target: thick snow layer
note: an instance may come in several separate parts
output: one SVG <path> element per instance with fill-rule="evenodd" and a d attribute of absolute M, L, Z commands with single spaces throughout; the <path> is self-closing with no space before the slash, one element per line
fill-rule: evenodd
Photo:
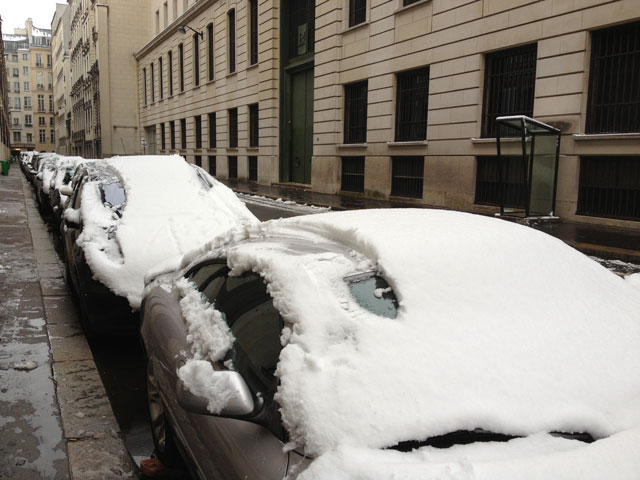
<path fill-rule="evenodd" d="M 621 433 L 640 426 L 640 297 L 630 284 L 555 238 L 529 228 L 496 219 L 450 211 L 397 209 L 331 213 L 273 221 L 230 234 L 185 257 L 185 264 L 210 250 L 212 256 L 226 255 L 233 274 L 254 270 L 266 278 L 274 303 L 289 326 L 283 334 L 284 343 L 277 372 L 280 382 L 277 398 L 292 443 L 312 456 L 324 455 L 308 478 L 385 478 L 365 457 L 351 458 L 343 453 L 369 449 L 393 470 L 394 452 L 382 453 L 376 449 L 462 430 L 479 429 L 524 437 L 542 432 L 588 432 L 597 438 L 612 437 L 579 451 L 587 472 L 595 461 L 589 451 L 611 455 L 602 465 L 631 461 L 630 452 L 638 453 L 638 433 Z M 382 318 L 358 306 L 343 277 L 374 269 L 384 276 L 400 301 L 397 319 Z M 540 468 L 538 478 L 559 478 L 543 474 L 559 462 L 576 460 L 558 453 Z M 623 447 L 630 442 L 636 450 L 605 447 L 620 437 Z M 333 477 L 335 461 L 351 473 Z M 292 249 L 285 239 L 309 245 L 309 249 Z M 579 442 L 549 439 L 554 444 L 583 446 Z M 464 451 L 456 462 L 466 463 Z M 420 474 L 405 478 L 431 478 Z"/>
<path fill-rule="evenodd" d="M 238 197 L 246 203 L 266 206 L 270 207 L 302 214 L 322 213 L 331 211 L 331 208 L 305 204 L 301 204 L 290 200 L 284 200 L 280 198 L 274 199 L 266 197 L 242 193 L 237 193 Z"/>
<path fill-rule="evenodd" d="M 625 279 L 626 281 L 635 287 L 640 290 L 640 273 L 637 273 L 626 276 Z"/>
<path fill-rule="evenodd" d="M 116 210 L 103 203 L 97 182 L 90 182 L 84 186 L 81 207 L 83 230 L 77 241 L 84 249 L 86 260 L 96 278 L 117 294 L 127 298 L 132 308 L 139 309 L 146 271 L 161 263 L 172 263 L 177 266 L 182 255 L 228 229 L 242 225 L 257 223 L 256 219 L 232 191 L 201 170 L 197 170 L 185 162 L 181 156 L 145 156 L 115 157 L 104 161 L 105 166 L 114 170 L 124 186 L 126 202 L 120 219 Z"/>

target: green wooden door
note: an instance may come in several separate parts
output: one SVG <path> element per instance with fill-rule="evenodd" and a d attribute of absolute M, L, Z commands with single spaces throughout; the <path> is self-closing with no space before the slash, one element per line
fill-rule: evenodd
<path fill-rule="evenodd" d="M 291 170 L 290 181 L 307 184 L 311 183 L 311 161 L 313 142 L 313 68 L 293 74 L 291 78 L 291 147 L 290 160 Z"/>

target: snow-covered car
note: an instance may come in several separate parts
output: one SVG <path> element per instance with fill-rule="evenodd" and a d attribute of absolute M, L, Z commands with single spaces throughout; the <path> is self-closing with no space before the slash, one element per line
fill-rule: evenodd
<path fill-rule="evenodd" d="M 79 299 L 83 328 L 88 335 L 101 334 L 131 334 L 138 330 L 137 313 L 141 301 L 146 271 L 161 264 L 176 265 L 184 253 L 204 243 L 213 236 L 220 234 L 232 227 L 254 224 L 258 221 L 232 191 L 199 168 L 189 165 L 181 156 L 130 156 L 89 162 L 79 165 L 73 181 L 73 191 L 63 215 L 62 232 L 66 258 L 67 276 Z"/>
<path fill-rule="evenodd" d="M 56 165 L 55 171 L 49 183 L 49 198 L 50 206 L 57 224 L 59 224 L 62 218 L 62 214 L 69 196 L 72 192 L 71 183 L 78 165 L 87 161 L 81 157 L 76 157 L 60 156 Z"/>
<path fill-rule="evenodd" d="M 56 154 L 45 152 L 40 153 L 38 152 L 33 155 L 30 160 L 25 163 L 24 173 L 26 178 L 30 183 L 35 184 L 36 176 L 39 170 L 40 164 L 44 159 L 48 159 Z"/>
<path fill-rule="evenodd" d="M 50 184 L 55 175 L 60 157 L 57 155 L 48 155 L 40 159 L 33 184 L 36 200 L 42 211 L 49 213 L 51 209 L 50 194 Z"/>
<path fill-rule="evenodd" d="M 25 152 L 21 152 L 19 159 L 20 167 L 24 175 L 25 173 L 26 176 L 27 169 L 30 168 L 33 157 L 33 156 L 38 153 L 34 151 L 29 151 Z"/>
<path fill-rule="evenodd" d="M 635 479 L 640 477 L 640 297 L 630 284 L 557 239 L 527 227 L 492 218 L 456 212 L 420 209 L 393 209 L 326 213 L 273 221 L 230 233 L 185 256 L 179 271 L 150 274 L 142 309 L 141 335 L 148 360 L 148 395 L 157 456 L 170 465 L 181 452 L 187 465 L 199 478 L 320 479 Z"/>

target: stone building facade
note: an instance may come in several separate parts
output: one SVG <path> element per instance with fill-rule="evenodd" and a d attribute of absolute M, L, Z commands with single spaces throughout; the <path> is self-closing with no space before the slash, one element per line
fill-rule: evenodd
<path fill-rule="evenodd" d="M 71 149 L 73 154 L 91 158 L 98 158 L 116 155 L 136 154 L 141 152 L 138 130 L 138 118 L 136 82 L 136 63 L 133 55 L 151 36 L 149 13 L 150 0 L 131 1 L 127 0 L 68 0 L 70 11 L 70 74 L 71 80 L 70 103 L 65 108 L 66 120 L 70 111 Z"/>
<path fill-rule="evenodd" d="M 69 46 L 70 42 L 70 18 L 71 10 L 67 4 L 56 4 L 56 11 L 53 18 L 52 25 L 53 78 L 54 97 L 55 151 L 66 156 L 71 154 L 71 112 L 69 108 L 71 104 L 71 67 Z"/>
<path fill-rule="evenodd" d="M 8 90 L 7 75 L 5 74 L 0 75 L 0 160 L 8 159 L 10 155 L 10 148 L 11 144 L 9 126 L 8 101 Z M 5 72 L 5 67 L 4 42 L 0 42 L 0 72 Z M 2 19 L 0 16 L 0 38 L 2 35 Z"/>
<path fill-rule="evenodd" d="M 7 78 L 8 82 L 12 145 L 17 150 L 54 151 L 55 134 L 52 119 L 53 108 L 51 34 L 49 29 L 38 28 L 34 26 L 32 20 L 28 19 L 25 23 L 25 28 L 14 29 L 14 34 L 3 34 Z"/>
<path fill-rule="evenodd" d="M 137 53 L 140 120 L 148 146 L 155 152 L 178 152 L 225 178 L 244 178 L 266 184 L 277 183 L 300 184 L 315 191 L 397 199 L 418 204 L 490 214 L 498 211 L 503 179 L 514 211 L 525 201 L 527 163 L 517 158 L 503 164 L 496 159 L 497 116 L 524 114 L 561 129 L 560 157 L 553 213 L 565 220 L 640 229 L 640 54 L 640 11 L 637 0 L 592 0 L 585 2 L 558 0 L 304 0 L 297 1 L 201 0 L 197 2 L 153 0 L 151 15 L 156 37 Z"/>

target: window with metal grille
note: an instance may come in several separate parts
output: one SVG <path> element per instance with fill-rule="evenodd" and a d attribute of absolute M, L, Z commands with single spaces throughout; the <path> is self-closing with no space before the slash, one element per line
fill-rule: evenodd
<path fill-rule="evenodd" d="M 349 27 L 357 25 L 366 21 L 366 0 L 349 0 Z"/>
<path fill-rule="evenodd" d="M 418 156 L 406 156 L 404 157 L 392 157 L 392 176 L 391 195 L 407 197 L 422 198 L 423 194 L 424 157 Z"/>
<path fill-rule="evenodd" d="M 236 35 L 235 28 L 235 10 L 231 9 L 227 14 L 228 48 L 228 69 L 229 73 L 233 73 L 236 69 L 235 46 Z"/>
<path fill-rule="evenodd" d="M 258 147 L 259 143 L 259 113 L 258 104 L 257 103 L 249 105 L 249 147 Z"/>
<path fill-rule="evenodd" d="M 257 181 L 258 177 L 258 165 L 257 156 L 249 156 L 248 159 L 249 181 Z"/>
<path fill-rule="evenodd" d="M 199 167 L 202 167 L 202 156 L 200 155 L 195 155 L 194 158 L 195 165 Z"/>
<path fill-rule="evenodd" d="M 168 53 L 168 85 L 169 95 L 172 96 L 173 94 L 173 57 L 171 49 Z"/>
<path fill-rule="evenodd" d="M 522 115 L 533 116 L 537 51 L 537 43 L 523 46 L 488 54 L 485 57 L 485 70 L 482 133 L 483 137 L 497 137 L 499 127 L 501 136 L 513 136 L 515 131 L 504 125 L 500 127 L 496 121 L 497 116 Z"/>
<path fill-rule="evenodd" d="M 181 138 L 181 148 L 186 150 L 187 146 L 187 140 L 186 123 L 186 119 L 182 119 L 180 120 Z"/>
<path fill-rule="evenodd" d="M 216 156 L 213 156 L 209 155 L 208 158 L 208 170 L 210 175 L 215 176 L 216 174 Z"/>
<path fill-rule="evenodd" d="M 228 159 L 228 178 L 231 179 L 237 179 L 238 177 L 237 160 L 237 156 L 229 156 Z"/>
<path fill-rule="evenodd" d="M 500 205 L 504 194 L 504 205 L 513 208 L 525 208 L 526 202 L 527 182 L 526 184 L 528 159 L 520 155 L 512 156 L 503 155 L 501 160 L 496 156 L 487 156 L 477 157 L 475 204 L 494 205 Z"/>
<path fill-rule="evenodd" d="M 194 33 L 192 38 L 193 38 L 193 78 L 195 86 L 199 86 L 200 80 L 200 65 L 199 42 L 199 33 Z"/>
<path fill-rule="evenodd" d="M 171 121 L 170 124 L 170 148 L 175 151 L 176 145 L 175 124 L 175 121 Z"/>
<path fill-rule="evenodd" d="M 315 31 L 315 0 L 291 0 L 285 15 L 288 15 L 287 21 L 288 27 L 288 58 L 291 59 L 314 51 Z"/>
<path fill-rule="evenodd" d="M 208 114 L 208 119 L 209 141 L 209 148 L 216 148 L 217 139 L 216 136 L 216 114 L 217 113 L 213 112 Z"/>
<path fill-rule="evenodd" d="M 367 100 L 368 86 L 367 81 L 345 85 L 344 142 L 345 144 L 358 143 L 366 143 L 367 123 Z"/>
<path fill-rule="evenodd" d="M 202 148 L 202 137 L 201 120 L 201 116 L 199 115 L 194 117 L 195 131 L 195 135 L 196 147 L 194 147 L 198 149 Z"/>
<path fill-rule="evenodd" d="M 159 97 L 162 101 L 163 97 L 163 61 L 161 56 L 158 60 L 158 67 L 159 87 Z"/>
<path fill-rule="evenodd" d="M 580 157 L 580 172 L 577 214 L 583 215 L 624 219 L 640 221 L 640 156 L 604 156 Z"/>
<path fill-rule="evenodd" d="M 617 133 L 640 132 L 640 62 L 640 21 L 629 24 L 592 32 L 592 47 L 586 127 L 586 133 Z"/>
<path fill-rule="evenodd" d="M 179 44 L 178 48 L 179 54 L 179 73 L 180 91 L 183 92 L 184 90 L 184 51 L 183 44 Z"/>
<path fill-rule="evenodd" d="M 358 156 L 356 157 L 342 157 L 341 191 L 364 192 L 365 156 Z"/>
<path fill-rule="evenodd" d="M 406 141 L 417 141 L 426 140 L 428 106 L 429 84 L 429 67 L 426 67 L 397 74 L 396 122 L 395 131 L 395 140 L 399 142 Z"/>
<path fill-rule="evenodd" d="M 238 144 L 238 115 L 237 108 L 233 108 L 228 110 L 229 132 L 229 148 L 237 148 Z"/>
<path fill-rule="evenodd" d="M 161 149 L 164 150 L 166 149 L 166 137 L 165 124 L 163 123 L 160 124 L 161 136 Z"/>
<path fill-rule="evenodd" d="M 250 64 L 252 65 L 258 62 L 258 0 L 250 0 L 249 3 L 250 27 Z"/>
<path fill-rule="evenodd" d="M 214 44 L 213 23 L 209 23 L 207 27 L 207 47 L 208 69 L 208 80 L 211 81 L 214 79 Z"/>

